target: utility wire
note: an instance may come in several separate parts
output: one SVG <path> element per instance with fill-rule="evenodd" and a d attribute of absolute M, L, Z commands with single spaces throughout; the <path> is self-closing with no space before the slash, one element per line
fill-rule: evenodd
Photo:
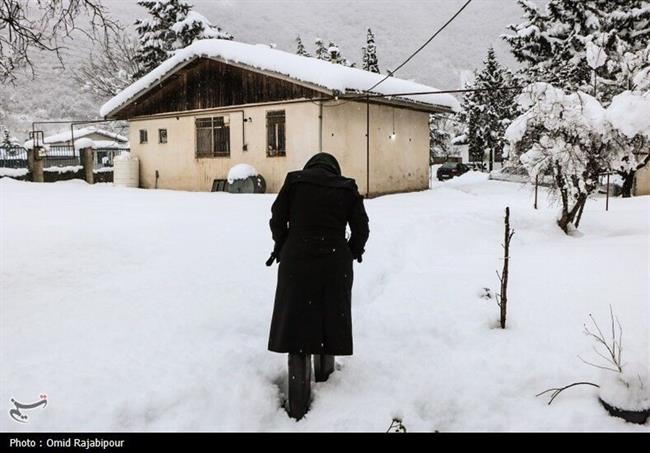
<path fill-rule="evenodd" d="M 342 101 L 337 104 L 323 104 L 323 107 L 336 107 L 357 100 L 362 100 L 378 98 L 385 98 L 411 96 L 434 94 L 456 94 L 472 92 L 520 90 L 524 88 L 520 86 L 505 86 L 503 87 L 479 88 L 453 89 L 454 90 L 440 90 L 416 92 L 388 93 L 389 94 L 361 94 L 349 96 L 340 96 Z M 336 98 L 323 98 L 316 100 L 312 98 L 307 100 L 318 105 L 319 102 L 336 100 Z"/>
<path fill-rule="evenodd" d="M 392 76 L 412 59 L 443 31 L 449 24 L 455 20 L 466 7 L 470 4 L 472 0 L 467 0 L 465 4 L 424 43 L 405 60 L 392 71 L 389 70 L 387 75 L 364 92 L 368 93 Z M 446 91 L 425 92 L 419 93 L 403 93 L 403 95 L 418 94 L 432 94 L 455 93 L 469 91 L 467 90 L 450 90 Z M 341 103 L 334 105 L 324 105 L 324 107 L 333 107 L 342 105 L 352 101 L 354 98 L 346 98 Z M 385 97 L 394 96 L 396 95 L 373 95 L 372 97 Z M 369 95 L 361 95 L 357 98 L 367 98 Z"/>
<path fill-rule="evenodd" d="M 365 91 L 369 92 L 375 88 L 386 80 L 405 65 L 413 58 L 422 50 L 446 28 L 449 24 L 454 21 L 459 14 L 470 4 L 472 0 L 468 0 L 446 23 L 433 34 L 430 38 L 408 57 L 408 58 L 392 71 L 390 71 L 384 78 Z"/>

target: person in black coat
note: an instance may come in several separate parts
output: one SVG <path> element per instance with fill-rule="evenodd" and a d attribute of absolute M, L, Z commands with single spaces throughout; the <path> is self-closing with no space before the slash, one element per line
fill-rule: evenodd
<path fill-rule="evenodd" d="M 270 226 L 275 246 L 267 265 L 271 265 L 274 260 L 279 261 L 278 278 L 268 346 L 269 351 L 289 353 L 289 414 L 299 419 L 306 411 L 310 393 L 311 354 L 315 355 L 314 366 L 317 381 L 326 380 L 334 368 L 334 355 L 353 355 L 351 308 L 351 293 L 353 281 L 353 259 L 361 263 L 365 245 L 369 235 L 368 219 L 361 196 L 354 180 L 341 176 L 340 167 L 335 157 L 326 153 L 318 153 L 309 160 L 303 170 L 289 173 L 273 205 Z M 350 227 L 350 237 L 346 239 L 346 225 Z"/>

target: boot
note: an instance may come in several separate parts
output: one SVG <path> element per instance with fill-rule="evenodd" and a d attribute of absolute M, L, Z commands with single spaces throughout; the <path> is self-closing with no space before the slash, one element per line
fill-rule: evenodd
<path fill-rule="evenodd" d="M 288 410 L 289 416 L 297 420 L 301 419 L 307 411 L 309 406 L 311 389 L 311 355 L 290 353 L 288 356 L 288 367 L 289 371 L 288 376 Z"/>
<path fill-rule="evenodd" d="M 314 362 L 315 382 L 322 382 L 327 381 L 330 374 L 334 371 L 335 365 L 335 360 L 333 355 L 314 355 Z"/>

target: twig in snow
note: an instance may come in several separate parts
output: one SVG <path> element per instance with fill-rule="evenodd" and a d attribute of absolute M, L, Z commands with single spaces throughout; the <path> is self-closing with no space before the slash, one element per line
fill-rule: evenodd
<path fill-rule="evenodd" d="M 593 386 L 599 388 L 600 386 L 596 384 L 589 382 L 577 382 L 560 388 L 553 388 L 543 391 L 535 396 L 538 397 L 545 394 L 549 392 L 553 392 L 551 397 L 548 403 L 549 406 L 557 396 L 563 391 L 569 388 L 580 385 L 588 385 Z"/>
<path fill-rule="evenodd" d="M 606 361 L 608 365 L 612 365 L 615 369 L 609 366 L 605 366 L 589 362 L 578 356 L 580 360 L 587 364 L 597 368 L 622 373 L 622 327 L 618 319 L 613 313 L 612 308 L 610 304 L 611 336 L 611 344 L 607 342 L 603 333 L 593 316 L 594 315 L 588 314 L 596 331 L 591 330 L 586 324 L 584 327 L 585 334 L 595 339 L 597 343 L 601 345 L 605 348 L 607 355 L 603 354 L 594 348 L 597 355 Z"/>

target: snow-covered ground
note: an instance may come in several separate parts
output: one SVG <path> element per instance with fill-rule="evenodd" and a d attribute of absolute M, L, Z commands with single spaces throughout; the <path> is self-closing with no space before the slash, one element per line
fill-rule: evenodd
<path fill-rule="evenodd" d="M 531 190 L 525 185 L 485 180 L 487 176 L 471 173 L 423 192 L 388 196 L 366 201 L 372 229 L 363 264 L 356 264 L 353 303 L 355 356 L 337 359 L 341 368 L 325 383 L 314 385 L 314 401 L 306 418 L 296 423 L 280 408 L 286 357 L 265 351 L 277 269 L 263 266 L 272 247 L 267 225 L 273 196 L 140 190 L 70 181 L 44 185 L 0 179 L 1 276 L 0 399 L 5 406 L 0 426 L 3 431 L 37 430 L 94 431 L 348 430 L 386 431 L 394 416 L 401 416 L 408 431 L 521 430 L 596 430 L 649 431 L 650 422 L 638 427 L 608 416 L 598 403 L 594 387 L 576 387 L 561 394 L 550 407 L 536 392 L 581 380 L 598 381 L 599 371 L 577 359 L 598 360 L 582 330 L 590 312 L 607 328 L 610 303 L 623 324 L 623 360 L 650 362 L 650 197 L 610 200 L 610 211 L 605 213 L 603 197 L 588 202 L 579 236 L 566 237 L 554 223 L 555 206 L 532 210 Z M 497 303 L 479 298 L 481 287 L 498 288 L 495 271 L 502 266 L 503 209 L 510 205 L 513 228 L 508 329 L 497 329 Z M 29 410 L 29 424 L 18 424 L 7 415 L 11 397 L 28 404 L 44 393 L 48 394 L 48 407 Z"/>

